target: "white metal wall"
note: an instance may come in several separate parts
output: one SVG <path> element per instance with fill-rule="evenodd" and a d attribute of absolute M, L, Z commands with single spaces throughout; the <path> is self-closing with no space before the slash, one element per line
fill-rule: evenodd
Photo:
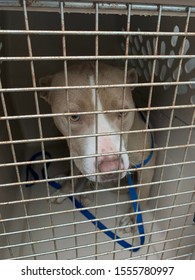
<path fill-rule="evenodd" d="M 194 219 L 195 207 L 195 183 L 194 170 L 195 164 L 194 103 L 195 99 L 194 90 L 195 55 L 193 46 L 195 42 L 194 22 L 195 8 L 186 6 L 166 6 L 154 4 L 146 5 L 128 3 L 124 4 L 81 2 L 64 3 L 60 1 L 0 1 L 0 58 L 1 64 L 0 145 L 0 255 L 2 259 L 170 259 L 192 259 L 195 243 Z M 101 61 L 124 68 L 124 76 L 128 67 L 135 67 L 140 78 L 134 96 L 138 111 L 142 111 L 146 116 L 146 133 L 150 122 L 156 143 L 154 150 L 157 154 L 157 158 L 151 192 L 146 209 L 142 209 L 145 229 L 145 243 L 136 254 L 122 247 L 99 230 L 67 199 L 60 205 L 53 204 L 51 200 L 54 190 L 48 183 L 63 173 L 61 182 L 68 179 L 69 162 L 73 160 L 68 153 L 66 140 L 72 138 L 60 135 L 53 123 L 50 108 L 39 97 L 39 93 L 42 89 L 38 83 L 40 77 L 63 69 L 68 77 L 67 65 L 83 60 L 95 61 L 96 65 Z M 119 219 L 125 215 L 132 215 L 127 212 L 130 197 L 124 195 L 120 201 L 118 195 L 108 190 L 99 191 L 95 189 L 96 203 L 87 207 L 93 214 L 123 239 L 137 246 L 140 237 L 137 232 L 123 234 L 119 229 Z M 52 153 L 52 160 L 44 156 L 36 159 L 33 165 L 39 175 L 43 167 L 47 176 L 36 181 L 29 179 L 34 186 L 26 188 L 26 169 L 32 155 L 39 151 Z M 69 90 L 72 86 L 66 85 L 64 89 Z M 130 86 L 122 83 L 119 87 Z M 76 177 L 71 175 L 73 184 Z M 46 163 L 51 163 L 48 171 Z M 138 181 L 138 188 L 143 186 Z M 114 86 L 109 84 L 105 88 Z"/>

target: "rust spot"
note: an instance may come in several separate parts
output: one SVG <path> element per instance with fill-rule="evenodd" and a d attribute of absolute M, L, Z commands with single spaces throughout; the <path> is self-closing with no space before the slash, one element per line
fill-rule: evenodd
<path fill-rule="evenodd" d="M 27 6 L 31 6 L 34 2 L 37 2 L 37 0 L 26 0 L 26 4 Z M 19 0 L 21 6 L 23 6 L 23 0 Z"/>

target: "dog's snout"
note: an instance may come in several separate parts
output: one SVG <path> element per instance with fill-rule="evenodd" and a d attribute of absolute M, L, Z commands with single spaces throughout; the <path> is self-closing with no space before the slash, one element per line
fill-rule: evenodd
<path fill-rule="evenodd" d="M 118 144 L 119 146 L 119 141 L 118 137 L 114 136 L 106 136 L 102 137 L 98 137 L 98 153 L 100 154 L 113 153 L 108 155 L 103 155 L 97 158 L 97 171 L 101 173 L 105 173 L 106 174 L 101 174 L 98 178 L 102 181 L 106 181 L 115 180 L 120 176 L 121 178 L 125 176 L 125 172 L 120 172 L 120 170 L 124 170 L 129 167 L 125 156 L 124 155 L 120 156 L 118 155 L 119 149 Z M 119 171 L 119 174 L 118 172 L 114 171 Z"/>
<path fill-rule="evenodd" d="M 98 158 L 98 170 L 101 172 L 109 172 L 124 169 L 124 164 L 122 159 L 117 156 L 103 156 Z"/>

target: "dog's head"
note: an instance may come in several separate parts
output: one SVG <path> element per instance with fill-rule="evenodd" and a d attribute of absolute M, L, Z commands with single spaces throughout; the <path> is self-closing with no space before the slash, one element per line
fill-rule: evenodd
<path fill-rule="evenodd" d="M 120 87 L 101 87 L 101 85 L 115 85 L 124 83 L 124 74 L 122 70 L 112 66 L 99 63 L 98 84 L 100 86 L 97 90 L 94 88 L 86 88 L 63 90 L 64 89 L 42 92 L 41 95 L 50 105 L 53 113 L 70 113 L 70 115 L 58 116 L 54 116 L 54 121 L 57 127 L 64 136 L 74 136 L 68 140 L 71 156 L 78 157 L 74 160 L 77 167 L 81 173 L 86 175 L 90 181 L 96 181 L 95 173 L 105 172 L 97 177 L 97 182 L 104 182 L 118 179 L 118 173 L 112 171 L 122 170 L 119 177 L 122 178 L 127 174 L 124 170 L 128 168 L 130 164 L 128 154 L 126 153 L 128 137 L 128 133 L 120 134 L 121 130 L 125 132 L 131 129 L 134 119 L 134 111 L 122 111 L 122 109 L 134 109 L 134 104 L 132 94 L 133 87 L 128 87 L 124 89 Z M 89 63 L 83 63 L 68 68 L 68 78 L 67 80 L 68 86 L 93 86 L 96 84 L 95 77 L 95 68 Z M 65 85 L 65 74 L 62 72 L 54 75 L 45 77 L 40 79 L 41 86 L 46 86 L 59 87 Z M 127 84 L 137 83 L 137 75 L 135 70 L 131 69 L 127 75 Z"/>

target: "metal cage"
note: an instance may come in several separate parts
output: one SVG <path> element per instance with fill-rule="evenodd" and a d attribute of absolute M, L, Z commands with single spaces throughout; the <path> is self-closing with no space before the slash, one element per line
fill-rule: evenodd
<path fill-rule="evenodd" d="M 195 55 L 194 51 L 195 35 L 194 25 L 195 7 L 193 1 L 169 1 L 169 5 L 163 5 L 164 1 L 90 1 L 35 1 L 0 0 L 0 172 L 0 259 L 7 259 L 193 259 L 195 250 L 195 229 L 194 225 L 195 201 L 195 135 L 194 131 L 195 107 Z M 86 174 L 73 174 L 74 157 L 70 148 L 70 155 L 65 142 L 76 137 L 71 135 L 66 136 L 59 134 L 53 123 L 52 118 L 59 115 L 69 116 L 72 112 L 60 113 L 51 113 L 50 107 L 39 98 L 39 92 L 46 89 L 52 92 L 57 89 L 68 91 L 74 89 L 94 89 L 96 93 L 102 88 L 125 88 L 132 86 L 126 82 L 115 85 L 109 84 L 103 85 L 71 86 L 67 83 L 62 87 L 41 87 L 38 82 L 39 77 L 62 70 L 67 78 L 69 74 L 67 66 L 79 61 L 91 61 L 95 66 L 95 76 L 98 77 L 98 63 L 102 61 L 123 69 L 126 77 L 128 67 L 134 67 L 138 73 L 139 79 L 134 95 L 136 106 L 135 111 L 144 113 L 146 121 L 145 128 L 137 132 L 143 138 L 148 132 L 148 125 L 155 138 L 155 146 L 151 148 L 157 155 L 156 164 L 151 167 L 141 165 L 142 171 L 153 167 L 154 173 L 150 195 L 147 199 L 147 207 L 142 210 L 143 222 L 145 230 L 145 242 L 136 253 L 116 243 L 118 235 L 124 241 L 132 243 L 134 248 L 139 247 L 139 231 L 124 233 L 118 221 L 123 217 L 133 215 L 126 210 L 132 201 L 127 194 L 120 198 L 120 179 L 114 193 L 109 189 L 100 189 L 96 181 L 94 191 L 76 191 L 74 183 L 75 178 L 85 178 Z M 66 199 L 60 204 L 51 203 L 53 198 L 67 198 L 67 194 L 56 194 L 51 184 L 54 180 L 60 183 L 67 179 L 71 180 L 73 201 Z M 95 203 L 86 207 L 94 216 L 93 222 L 84 217 L 75 204 L 76 197 L 95 193 Z M 40 177 L 25 176 L 30 164 Z M 105 224 L 107 229 L 98 230 L 97 224 L 98 220 Z M 140 179 L 135 186 L 138 191 L 145 186 Z M 96 116 L 104 112 L 96 110 L 86 113 Z M 108 229 L 113 231 L 113 239 L 106 235 Z M 133 151 L 144 153 L 148 150 L 144 146 L 141 151 Z M 38 156 L 32 161 L 32 156 L 38 152 Z M 129 167 L 128 171 L 135 171 L 133 167 Z M 77 135 L 84 138 L 91 135 Z M 125 133 L 121 128 L 120 135 Z M 47 156 L 48 150 L 52 157 Z M 98 138 L 98 132 L 93 136 Z M 96 153 L 93 157 L 101 156 Z"/>

